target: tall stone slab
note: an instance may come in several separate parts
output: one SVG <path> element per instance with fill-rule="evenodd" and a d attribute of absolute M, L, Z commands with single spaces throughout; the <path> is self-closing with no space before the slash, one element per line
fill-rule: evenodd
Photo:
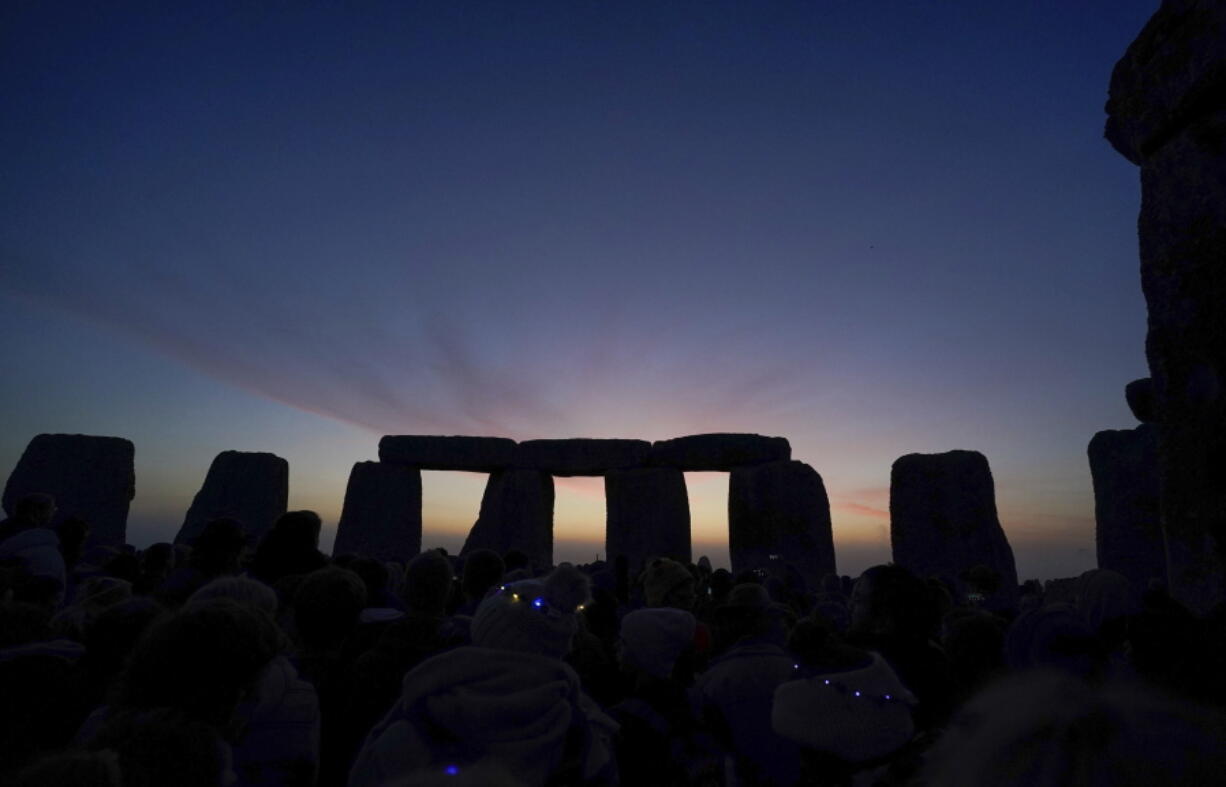
<path fill-rule="evenodd" d="M 605 477 L 606 505 L 606 555 L 610 562 L 623 555 L 628 558 L 632 574 L 642 567 L 648 556 L 668 557 L 687 563 L 691 561 L 691 521 L 684 473 L 674 468 L 641 468 L 608 472 Z"/>
<path fill-rule="evenodd" d="M 134 446 L 129 440 L 115 437 L 59 434 L 40 434 L 31 440 L 6 483 L 3 495 L 3 508 L 11 516 L 18 500 L 31 493 L 48 493 L 55 497 L 58 510 L 53 525 L 69 517 L 77 517 L 91 524 L 88 545 L 119 545 L 125 543 L 127 514 L 135 491 Z"/>
<path fill-rule="evenodd" d="M 1138 589 L 1144 589 L 1151 578 L 1166 579 L 1166 559 L 1160 517 L 1157 453 L 1157 428 L 1146 424 L 1131 430 L 1110 430 L 1097 433 L 1089 443 L 1088 453 L 1095 498 L 1097 566 L 1127 576 Z"/>
<path fill-rule="evenodd" d="M 401 435 L 381 437 L 379 448 L 379 458 L 383 463 L 405 465 L 425 470 L 491 472 L 512 466 L 517 443 L 507 438 L 451 436 Z"/>
<path fill-rule="evenodd" d="M 534 565 L 541 567 L 552 566 L 554 485 L 550 474 L 535 470 L 514 468 L 491 473 L 483 496 L 479 516 L 464 544 L 461 554 L 466 554 L 476 549 L 487 548 L 502 553 L 515 549 L 525 552 Z"/>
<path fill-rule="evenodd" d="M 1015 608 L 1018 600 L 1017 574 L 1013 553 L 998 519 L 992 475 L 986 458 L 980 452 L 956 450 L 939 454 L 908 454 L 896 460 L 891 469 L 890 503 L 891 525 L 890 531 L 893 561 L 921 577 L 936 576 L 958 582 L 962 573 L 982 563 L 1000 575 L 1001 585 L 991 605 Z"/>
<path fill-rule="evenodd" d="M 743 466 L 790 460 L 791 456 L 790 444 L 786 438 L 744 433 L 711 433 L 680 437 L 653 443 L 647 462 L 654 466 L 674 467 L 683 471 L 712 471 L 727 472 Z"/>
<path fill-rule="evenodd" d="M 1138 223 L 1142 286 L 1149 314 L 1146 353 L 1153 386 L 1153 409 L 1159 420 L 1158 459 L 1162 517 L 1171 594 L 1196 612 L 1205 612 L 1226 599 L 1226 307 L 1226 115 L 1226 3 L 1165 0 L 1115 67 L 1110 83 L 1106 137 L 1119 153 L 1141 168 L 1141 211 Z"/>
<path fill-rule="evenodd" d="M 272 526 L 277 518 L 287 510 L 288 488 L 288 464 L 286 460 L 271 453 L 226 451 L 219 454 L 212 462 L 203 485 L 191 505 L 174 543 L 190 543 L 201 533 L 208 520 L 221 517 L 234 518 L 243 524 L 253 543 Z"/>
<path fill-rule="evenodd" d="M 347 486 L 333 550 L 334 554 L 352 553 L 384 560 L 406 561 L 420 552 L 422 536 L 422 486 L 421 471 L 412 468 L 375 462 L 357 462 L 353 467 Z"/>
<path fill-rule="evenodd" d="M 731 471 L 728 503 L 729 519 L 729 547 L 733 573 L 791 563 L 801 571 L 810 587 L 815 587 L 824 575 L 836 572 L 829 502 L 821 477 L 812 467 L 800 461 L 778 461 L 755 466 L 738 468 Z"/>

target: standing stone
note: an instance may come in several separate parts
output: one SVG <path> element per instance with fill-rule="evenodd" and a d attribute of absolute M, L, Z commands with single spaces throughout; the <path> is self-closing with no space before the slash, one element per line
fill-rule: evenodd
<path fill-rule="evenodd" d="M 985 565 L 1000 575 L 1000 588 L 989 602 L 992 607 L 1016 608 L 1018 600 L 1017 575 L 1013 553 L 998 519 L 994 495 L 994 483 L 986 457 L 975 451 L 958 450 L 939 454 L 910 454 L 897 459 L 892 467 L 890 495 L 891 543 L 894 562 L 922 577 L 936 576 L 959 583 L 962 573 L 978 565 Z"/>
<path fill-rule="evenodd" d="M 1148 308 L 1147 359 L 1153 383 L 1153 410 L 1159 416 L 1158 459 L 1162 514 L 1171 594 L 1194 611 L 1203 614 L 1226 598 L 1226 307 L 1226 116 L 1226 3 L 1165 0 L 1116 66 L 1111 78 L 1106 137 L 1119 153 L 1141 168 L 1142 205 L 1138 225 L 1142 287 Z"/>
<path fill-rule="evenodd" d="M 812 467 L 799 461 L 779 461 L 731 471 L 728 503 L 729 519 L 729 546 L 733 574 L 753 568 L 772 569 L 790 563 L 799 569 L 810 588 L 816 588 L 822 576 L 836 572 L 829 502 L 821 477 Z"/>
<path fill-rule="evenodd" d="M 34 492 L 54 495 L 58 511 L 52 523 L 57 524 L 69 517 L 78 517 L 91 525 L 87 545 L 117 546 L 125 543 L 128 509 L 135 492 L 134 447 L 131 441 L 115 437 L 57 434 L 40 434 L 29 443 L 8 480 L 3 493 L 3 508 L 11 516 L 19 499 Z"/>
<path fill-rule="evenodd" d="M 791 456 L 790 444 L 786 438 L 744 433 L 712 433 L 681 437 L 653 443 L 647 461 L 654 466 L 674 467 L 683 471 L 714 471 L 727 472 L 743 466 L 790 460 Z"/>
<path fill-rule="evenodd" d="M 492 549 L 502 554 L 512 549 L 524 552 L 534 565 L 542 568 L 552 565 L 554 486 L 551 474 L 527 469 L 509 469 L 491 473 L 483 496 L 479 516 L 461 550 L 462 555 L 480 548 Z"/>
<path fill-rule="evenodd" d="M 420 552 L 422 536 L 422 486 L 421 471 L 411 468 L 368 461 L 355 463 L 348 482 L 333 551 L 334 555 L 349 553 L 385 560 L 405 562 Z"/>
<path fill-rule="evenodd" d="M 277 518 L 286 512 L 288 495 L 288 464 L 286 460 L 271 453 L 226 451 L 217 456 L 210 467 L 203 485 L 191 504 L 175 542 L 190 544 L 201 532 L 208 521 L 220 517 L 234 518 L 242 523 L 253 544 L 272 526 Z"/>
<path fill-rule="evenodd" d="M 1143 425 L 1131 430 L 1111 430 L 1097 433 L 1089 443 L 1088 453 L 1095 498 L 1097 568 L 1115 571 L 1130 579 L 1138 589 L 1144 589 L 1151 578 L 1166 579 L 1166 560 L 1160 517 L 1157 465 L 1157 429 L 1151 425 Z"/>
<path fill-rule="evenodd" d="M 638 571 L 649 556 L 668 557 L 687 564 L 691 559 L 691 524 L 686 483 L 682 472 L 673 468 L 644 468 L 609 472 L 605 477 L 607 522 L 606 527 L 606 555 L 610 562 L 623 555 L 628 558 L 632 574 Z"/>

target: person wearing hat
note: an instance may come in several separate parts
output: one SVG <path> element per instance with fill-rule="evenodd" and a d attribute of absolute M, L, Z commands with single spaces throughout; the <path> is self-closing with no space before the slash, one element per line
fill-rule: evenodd
<path fill-rule="evenodd" d="M 618 780 L 611 742 L 618 726 L 582 692 L 577 674 L 563 660 L 579 627 L 577 614 L 588 599 L 588 579 L 570 564 L 562 564 L 544 579 L 528 579 L 501 585 L 481 602 L 471 623 L 472 646 L 457 648 L 425 660 L 405 675 L 399 700 L 368 735 L 350 773 L 349 787 L 373 787 L 412 776 L 433 774 L 462 775 L 476 769 L 496 767 L 520 784 L 612 785 Z"/>
<path fill-rule="evenodd" d="M 727 650 L 713 660 L 710 667 L 697 681 L 694 692 L 703 717 L 712 727 L 732 758 L 731 783 L 758 785 L 794 785 L 800 775 L 800 750 L 797 744 L 778 735 L 771 727 L 771 713 L 775 688 L 794 677 L 794 660 L 782 647 L 787 637 L 781 608 L 772 603 L 765 589 L 758 584 L 744 583 L 733 588 L 725 604 L 716 610 L 717 640 L 731 643 Z"/>
<path fill-rule="evenodd" d="M 620 775 L 624 784 L 667 787 L 674 785 L 723 785 L 722 752 L 714 738 L 696 717 L 688 698 L 687 689 L 692 680 L 692 662 L 696 619 L 687 611 L 664 607 L 636 610 L 626 615 L 621 623 L 618 657 L 621 668 L 634 682 L 628 698 L 611 708 L 610 712 L 621 726 L 617 750 Z"/>
<path fill-rule="evenodd" d="M 181 606 L 194 592 L 218 577 L 238 574 L 240 570 L 239 559 L 248 543 L 248 536 L 241 522 L 230 518 L 219 518 L 208 521 L 199 536 L 195 538 L 185 565 L 179 567 L 170 573 L 155 595 L 160 602 L 173 608 Z"/>
<path fill-rule="evenodd" d="M 846 644 L 824 620 L 815 617 L 797 623 L 789 640 L 789 650 L 795 658 L 794 678 L 775 688 L 770 723 L 777 734 L 802 746 L 802 784 L 852 784 L 859 775 L 887 765 L 889 758 L 909 743 L 915 732 L 912 710 L 917 701 L 881 656 Z"/>

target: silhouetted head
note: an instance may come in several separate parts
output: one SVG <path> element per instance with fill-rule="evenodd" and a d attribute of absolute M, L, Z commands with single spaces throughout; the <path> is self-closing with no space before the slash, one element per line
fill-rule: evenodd
<path fill-rule="evenodd" d="M 693 575 L 685 565 L 668 558 L 656 558 L 644 570 L 642 580 L 647 607 L 670 607 L 686 610 L 692 609 L 696 601 L 696 581 Z"/>
<path fill-rule="evenodd" d="M 462 588 L 465 596 L 469 600 L 479 602 L 493 586 L 501 582 L 505 569 L 502 558 L 493 550 L 485 549 L 478 549 L 466 555 L 463 570 Z"/>
<path fill-rule="evenodd" d="M 437 550 L 427 550 L 414 557 L 405 569 L 405 585 L 402 592 L 405 605 L 409 612 L 430 617 L 440 617 L 444 614 L 452 586 L 453 569 L 447 557 Z"/>
<path fill-rule="evenodd" d="M 301 549 L 317 549 L 322 526 L 321 519 L 316 512 L 308 510 L 288 511 L 279 517 L 273 526 L 273 530 L 283 538 L 285 546 Z"/>
<path fill-rule="evenodd" d="M 563 563 L 544 579 L 530 579 L 506 584 L 483 600 L 474 615 L 471 626 L 473 645 L 538 654 L 560 659 L 569 652 L 573 638 L 579 627 L 577 614 L 589 599 L 589 580 L 571 564 Z"/>
<path fill-rule="evenodd" d="M 531 569 L 531 562 L 528 556 L 523 551 L 516 549 L 511 549 L 504 554 L 503 559 L 506 573 L 515 571 Z"/>
<path fill-rule="evenodd" d="M 134 597 L 103 610 L 86 625 L 84 643 L 87 648 L 87 658 L 95 672 L 104 676 L 114 675 L 119 672 L 143 633 L 156 621 L 167 614 L 164 608 L 150 597 Z"/>
<path fill-rule="evenodd" d="M 743 583 L 735 586 L 729 593 L 724 603 L 715 609 L 715 622 L 719 630 L 721 639 L 728 645 L 746 637 L 759 636 L 765 633 L 769 627 L 772 603 L 768 593 L 761 585 L 752 583 Z"/>
<path fill-rule="evenodd" d="M 927 585 L 908 570 L 895 564 L 873 566 L 863 572 L 853 588 L 850 607 L 851 629 L 854 633 L 896 636 L 907 638 L 924 638 L 934 629 L 939 618 Z"/>
<path fill-rule="evenodd" d="M 1006 624 L 1004 620 L 987 612 L 966 608 L 960 608 L 945 616 L 942 628 L 941 644 L 955 673 L 964 685 L 976 687 L 1004 669 L 1004 639 Z"/>
<path fill-rule="evenodd" d="M 1096 662 L 1096 646 L 1093 635 L 1084 620 L 1070 604 L 1058 603 L 1024 612 L 1013 621 L 1006 632 L 1004 647 L 1007 665 L 1014 670 L 1041 668 L 1061 671 L 1081 677 L 1087 677 L 1093 672 Z"/>
<path fill-rule="evenodd" d="M 139 560 L 135 555 L 124 552 L 120 552 L 109 559 L 102 568 L 104 574 L 132 583 L 138 580 L 140 575 L 140 567 Z"/>
<path fill-rule="evenodd" d="M 346 568 L 354 572 L 363 580 L 366 590 L 368 606 L 383 606 L 389 583 L 389 576 L 387 568 L 383 562 L 367 557 L 359 557 L 351 562 Z"/>
<path fill-rule="evenodd" d="M 142 571 L 147 575 L 164 576 L 175 566 L 175 552 L 174 545 L 166 542 L 159 542 L 152 545 L 142 551 L 141 556 Z"/>
<path fill-rule="evenodd" d="M 806 618 L 798 621 L 792 629 L 787 641 L 787 649 L 796 658 L 798 663 L 815 672 L 835 672 L 849 670 L 860 667 L 869 661 L 868 652 L 847 644 L 839 634 L 826 621 L 816 618 Z"/>
<path fill-rule="evenodd" d="M 193 543 L 189 564 L 207 574 L 236 573 L 238 569 L 238 558 L 247 543 L 247 536 L 241 523 L 234 519 L 224 518 L 209 521 Z"/>
<path fill-rule="evenodd" d="M 162 707 L 178 709 L 193 719 L 210 724 L 223 735 L 231 734 L 235 711 L 239 703 L 254 687 L 263 670 L 278 652 L 280 636 L 275 623 L 265 614 L 250 606 L 228 599 L 211 599 L 186 608 L 150 627 L 133 652 L 120 684 L 117 707 L 145 711 Z"/>
<path fill-rule="evenodd" d="M 275 591 L 263 582 L 244 576 L 225 576 L 213 580 L 197 590 L 188 599 L 185 605 L 189 606 L 207 601 L 211 599 L 226 598 L 251 606 L 274 618 L 278 611 L 278 601 Z"/>
<path fill-rule="evenodd" d="M 712 601 L 718 604 L 723 601 L 734 586 L 733 577 L 730 571 L 722 568 L 714 571 L 709 581 L 709 586 L 711 591 Z"/>
<path fill-rule="evenodd" d="M 1116 572 L 1103 569 L 1095 569 L 1083 573 L 1077 580 L 1075 591 L 1075 605 L 1092 632 L 1116 643 L 1122 641 L 1126 622 L 1141 611 L 1140 595 L 1129 579 Z"/>
<path fill-rule="evenodd" d="M 90 525 L 84 520 L 77 517 L 68 517 L 61 521 L 55 528 L 60 541 L 60 550 L 65 562 L 66 567 L 70 568 L 78 562 L 84 552 L 86 542 L 90 532 Z"/>
<path fill-rule="evenodd" d="M 300 643 L 310 650 L 326 651 L 338 648 L 357 623 L 362 610 L 366 605 L 366 588 L 360 577 L 352 571 L 335 567 L 325 567 L 306 576 L 295 591 L 293 602 L 293 621 Z"/>
<path fill-rule="evenodd" d="M 672 676 L 677 663 L 684 653 L 693 649 L 696 626 L 696 620 L 690 612 L 668 607 L 635 610 L 622 618 L 620 646 L 618 650 L 619 660 L 623 668 L 663 680 Z"/>
<path fill-rule="evenodd" d="M 44 527 L 49 526 L 57 511 L 55 498 L 51 494 L 41 493 L 32 493 L 22 497 L 15 503 L 13 517 L 23 525 L 29 527 Z"/>

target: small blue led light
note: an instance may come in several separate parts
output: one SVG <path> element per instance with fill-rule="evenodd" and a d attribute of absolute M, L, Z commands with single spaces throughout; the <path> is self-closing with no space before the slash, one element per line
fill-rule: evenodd
<path fill-rule="evenodd" d="M 826 679 L 823 681 L 824 685 L 830 685 L 831 683 L 832 682 L 828 679 Z"/>
<path fill-rule="evenodd" d="M 533 600 L 533 606 L 538 608 L 542 607 L 544 603 L 542 598 L 539 597 Z"/>
<path fill-rule="evenodd" d="M 794 664 L 793 667 L 795 669 L 799 669 L 800 664 Z"/>
<path fill-rule="evenodd" d="M 888 694 L 885 694 L 883 699 L 890 700 L 892 699 L 892 696 Z"/>
<path fill-rule="evenodd" d="M 861 692 L 859 691 L 854 691 L 854 696 L 859 697 L 861 696 Z"/>
<path fill-rule="evenodd" d="M 444 772 L 448 775 L 456 775 L 460 772 L 458 766 L 454 765 L 449 765 L 444 768 Z"/>

